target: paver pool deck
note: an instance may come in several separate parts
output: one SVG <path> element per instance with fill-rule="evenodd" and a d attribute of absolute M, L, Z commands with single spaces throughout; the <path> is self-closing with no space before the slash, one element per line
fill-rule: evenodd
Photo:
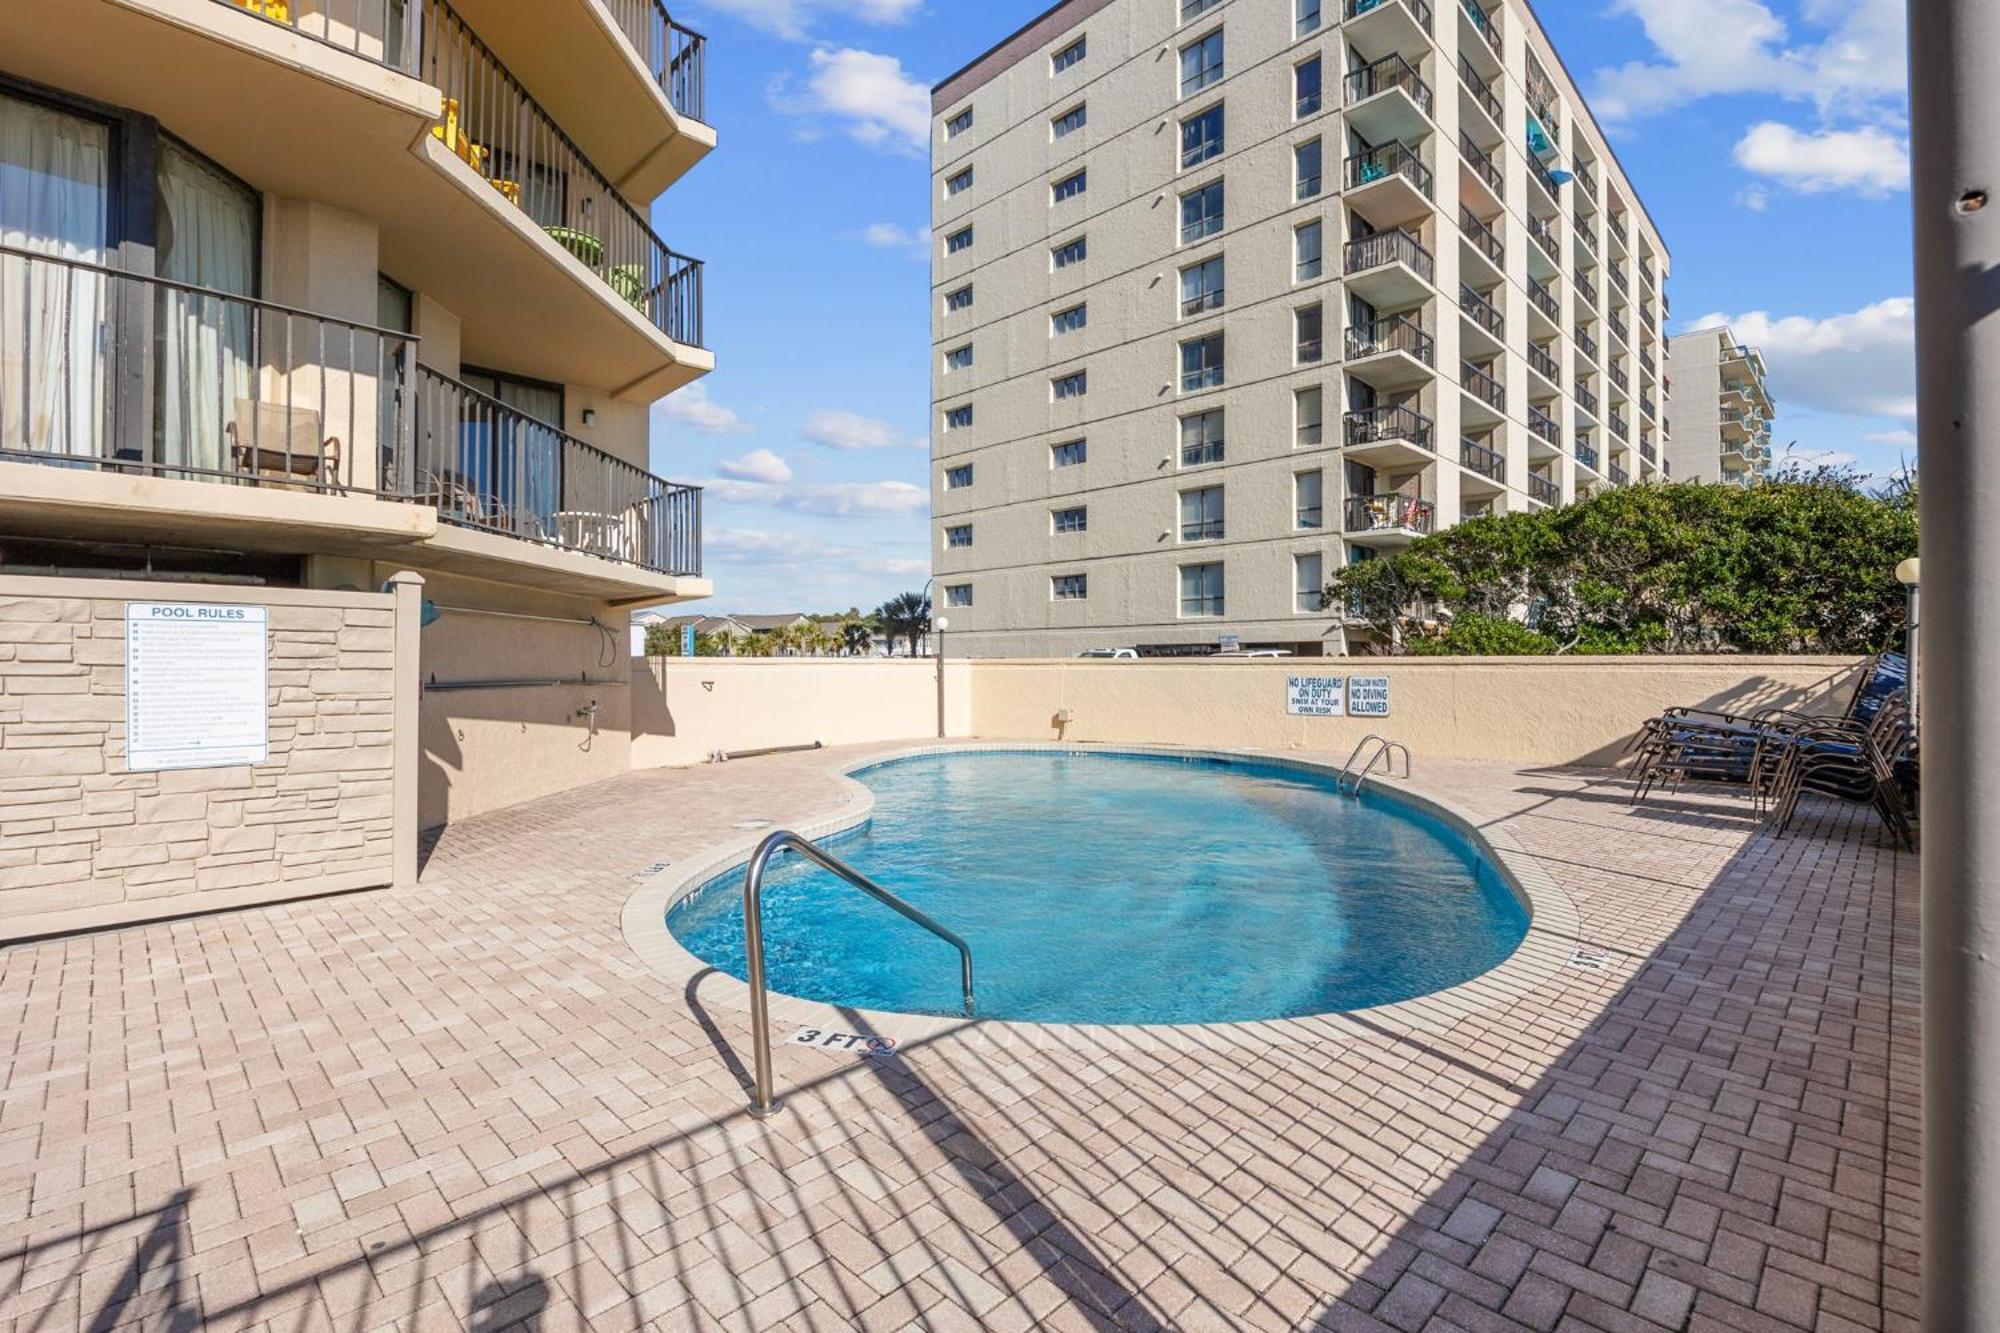
<path fill-rule="evenodd" d="M 1916 1328 L 1919 1069 L 1916 858 L 1893 850 L 1866 813 L 1816 804 L 1809 828 L 1787 839 L 1761 832 L 1734 797 L 1680 793 L 1634 809 L 1616 774 L 1419 762 L 1416 784 L 1506 835 L 1576 904 L 1584 961 L 1503 1002 L 1420 1028 L 1365 1014 L 1324 1020 L 1319 1040 L 1137 1040 L 1119 1031 L 1065 1029 L 1038 1040 L 980 1023 L 948 1025 L 884 1061 L 780 1044 L 776 1072 L 787 1110 L 768 1122 L 747 1115 L 748 1018 L 703 981 L 670 983 L 627 944 L 620 914 L 649 871 L 745 837 L 750 820 L 805 824 L 834 812 L 854 750 L 640 774 L 454 826 L 436 842 L 419 885 L 0 949 L 0 1329 L 1080 1329 L 1847 1330 Z"/>

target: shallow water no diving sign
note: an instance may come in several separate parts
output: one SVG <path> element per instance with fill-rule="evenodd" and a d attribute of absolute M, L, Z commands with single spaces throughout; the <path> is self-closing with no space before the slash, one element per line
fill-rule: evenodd
<path fill-rule="evenodd" d="M 804 1027 L 787 1039 L 787 1043 L 874 1057 L 887 1057 L 895 1054 L 897 1038 L 879 1034 L 859 1034 Z"/>

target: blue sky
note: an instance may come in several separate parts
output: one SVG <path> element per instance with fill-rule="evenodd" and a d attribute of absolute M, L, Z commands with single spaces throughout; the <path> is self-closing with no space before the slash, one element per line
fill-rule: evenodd
<path fill-rule="evenodd" d="M 929 86 L 1038 13 L 1047 0 L 680 0 L 673 13 L 709 35 L 708 107 L 721 147 L 656 205 L 655 225 L 672 246 L 707 260 L 707 330 L 719 370 L 654 408 L 654 470 L 707 485 L 706 551 L 719 611 L 865 610 L 927 578 L 929 349 L 927 124 Z M 1675 260 L 1669 291 L 1676 331 L 1721 318 L 1766 353 L 1780 406 L 1778 448 L 1888 474 L 1915 450 L 1903 0 L 1539 0 L 1539 12 L 1663 232 Z"/>

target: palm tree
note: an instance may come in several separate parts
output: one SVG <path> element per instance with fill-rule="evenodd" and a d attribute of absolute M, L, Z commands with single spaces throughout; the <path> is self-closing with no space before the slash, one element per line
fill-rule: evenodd
<path fill-rule="evenodd" d="M 867 656 L 873 649 L 873 631 L 870 625 L 855 615 L 849 615 L 840 626 L 840 640 L 843 650 L 850 656 Z"/>
<path fill-rule="evenodd" d="M 769 631 L 754 631 L 743 640 L 742 649 L 744 655 L 754 657 L 766 657 L 775 655 L 775 646 L 774 637 Z"/>
<path fill-rule="evenodd" d="M 911 656 L 918 655 L 920 639 L 931 630 L 931 601 L 923 593 L 907 592 L 885 602 L 876 613 L 876 617 L 889 641 L 892 650 L 898 637 L 908 640 Z"/>

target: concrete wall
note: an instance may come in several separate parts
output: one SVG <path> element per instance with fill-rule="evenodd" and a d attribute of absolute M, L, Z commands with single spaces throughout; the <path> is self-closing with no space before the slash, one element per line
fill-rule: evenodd
<path fill-rule="evenodd" d="M 642 768 L 700 763 L 718 749 L 732 751 L 818 742 L 834 745 L 935 738 L 938 727 L 936 664 L 928 660 L 655 658 L 634 660 L 632 766 Z M 973 684 L 979 665 L 954 660 L 946 668 L 946 731 L 951 736 L 969 736 L 974 707 Z"/>
<path fill-rule="evenodd" d="M 1613 763 L 1640 722 L 1678 704 L 1745 713 L 1766 705 L 1843 708 L 1860 662 L 1843 658 L 1623 658 L 1351 659 L 1340 661 L 988 661 L 974 666 L 972 730 L 981 737 L 1229 746 L 1347 752 L 1369 732 L 1406 742 L 1416 758 L 1502 761 L 1521 765 Z M 1287 715 L 1287 675 L 1361 675 L 1391 679 L 1391 715 L 1385 718 L 1304 718 Z M 1059 729 L 1053 718 L 1066 708 L 1074 720 Z"/>
<path fill-rule="evenodd" d="M 390 883 L 414 868 L 414 824 L 397 812 L 414 800 L 410 749 L 398 750 L 398 710 L 415 702 L 397 695 L 398 655 L 407 648 L 392 595 L 11 577 L 0 579 L 0 939 Z M 159 773 L 126 769 L 125 607 L 129 600 L 251 604 L 268 607 L 269 762 Z"/>

